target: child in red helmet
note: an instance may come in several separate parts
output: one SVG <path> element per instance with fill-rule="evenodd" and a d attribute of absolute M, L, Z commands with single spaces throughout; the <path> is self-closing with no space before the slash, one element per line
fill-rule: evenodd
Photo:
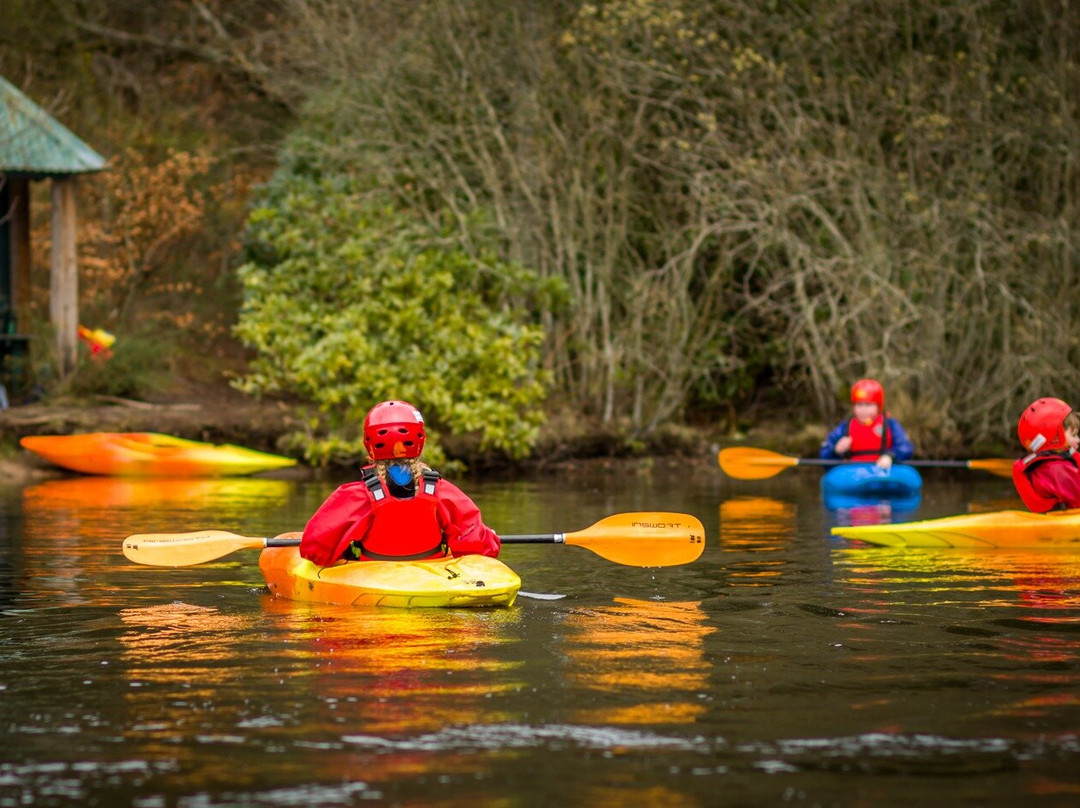
<path fill-rule="evenodd" d="M 872 379 L 861 379 L 854 384 L 851 391 L 854 417 L 843 421 L 828 434 L 820 449 L 819 456 L 824 459 L 839 459 L 863 462 L 872 462 L 887 471 L 894 461 L 903 461 L 914 457 L 914 447 L 900 423 L 884 411 L 884 390 L 880 383 Z"/>
<path fill-rule="evenodd" d="M 365 466 L 361 480 L 340 486 L 320 507 L 306 525 L 300 545 L 300 555 L 320 566 L 329 566 L 341 560 L 407 560 L 475 554 L 497 557 L 501 546 L 498 535 L 482 523 L 480 511 L 467 495 L 419 460 L 426 441 L 423 417 L 417 409 L 402 400 L 379 403 L 368 412 L 363 425 L 364 444 L 373 465 Z"/>
<path fill-rule="evenodd" d="M 1028 454 L 1013 465 L 1013 480 L 1018 492 L 1025 503 L 1033 512 L 1042 513 L 1057 509 L 1080 508 L 1080 468 L 1075 454 L 1080 440 L 1080 416 L 1064 401 L 1054 398 L 1041 398 L 1025 409 L 1018 422 L 1018 437 Z"/>

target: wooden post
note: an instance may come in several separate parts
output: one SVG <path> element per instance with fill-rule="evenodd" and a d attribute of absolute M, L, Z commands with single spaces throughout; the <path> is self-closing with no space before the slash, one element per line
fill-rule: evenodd
<path fill-rule="evenodd" d="M 51 233 L 52 237 L 50 286 L 50 318 L 55 329 L 56 351 L 61 378 L 68 376 L 75 368 L 77 356 L 78 299 L 78 282 L 76 248 L 76 230 L 75 177 L 54 178 L 52 185 Z"/>
<path fill-rule="evenodd" d="M 31 274 L 29 180 L 20 178 L 9 178 L 10 196 L 12 201 L 11 240 L 11 259 L 12 305 L 15 317 L 16 331 L 24 335 L 29 327 L 30 280 Z"/>

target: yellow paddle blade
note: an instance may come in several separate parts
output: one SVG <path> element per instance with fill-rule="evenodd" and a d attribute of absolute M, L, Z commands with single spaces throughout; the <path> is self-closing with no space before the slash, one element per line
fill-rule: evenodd
<path fill-rule="evenodd" d="M 206 530 L 179 534 L 136 534 L 125 539 L 123 543 L 123 554 L 131 561 L 145 565 L 176 567 L 200 564 L 220 558 L 238 550 L 266 547 L 266 538 L 247 537 L 220 530 Z"/>
<path fill-rule="evenodd" d="M 995 475 L 1008 478 L 1012 478 L 1012 468 L 1015 460 L 1005 458 L 990 458 L 986 459 L 975 459 L 967 461 L 968 467 L 973 469 L 982 470 Z"/>
<path fill-rule="evenodd" d="M 754 480 L 771 478 L 785 469 L 798 465 L 799 459 L 767 450 L 750 447 L 731 447 L 720 451 L 718 457 L 719 465 L 728 476 L 738 479 Z"/>
<path fill-rule="evenodd" d="M 585 547 L 612 562 L 630 566 L 651 567 L 670 566 L 691 563 L 700 557 L 705 545 L 705 533 L 702 523 L 696 518 L 687 514 L 665 512 L 632 512 L 609 516 L 580 531 L 564 534 L 565 544 Z"/>

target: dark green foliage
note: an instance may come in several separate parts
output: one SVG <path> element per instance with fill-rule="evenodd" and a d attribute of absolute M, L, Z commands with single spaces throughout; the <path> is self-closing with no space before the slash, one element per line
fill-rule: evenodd
<path fill-rule="evenodd" d="M 529 274 L 483 250 L 471 255 L 407 209 L 346 179 L 322 180 L 283 171 L 267 188 L 250 218 L 248 233 L 249 262 L 240 269 L 246 299 L 235 333 L 258 353 L 240 387 L 250 393 L 288 393 L 314 405 L 318 415 L 303 440 L 308 459 L 317 462 L 363 457 L 357 429 L 369 407 L 385 399 L 406 399 L 424 411 L 431 428 L 480 435 L 480 449 L 496 449 L 515 457 L 528 452 L 542 419 L 545 374 L 539 369 L 540 330 L 502 297 L 508 290 L 535 285 Z M 437 440 L 426 455 L 438 460 Z"/>

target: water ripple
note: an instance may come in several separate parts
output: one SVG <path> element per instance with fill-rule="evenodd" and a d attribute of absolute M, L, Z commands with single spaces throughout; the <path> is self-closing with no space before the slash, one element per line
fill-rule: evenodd
<path fill-rule="evenodd" d="M 705 739 L 662 735 L 645 731 L 627 730 L 621 728 L 571 725 L 553 725 L 533 726 L 517 724 L 500 724 L 449 728 L 441 731 L 402 739 L 387 738 L 368 735 L 349 735 L 342 738 L 343 742 L 371 749 L 416 750 L 428 751 L 458 749 L 492 749 L 572 746 L 590 749 L 662 749 L 686 751 L 706 751 L 710 745 Z"/>
<path fill-rule="evenodd" d="M 519 748 L 578 748 L 594 750 L 664 750 L 713 754 L 725 752 L 758 760 L 780 758 L 796 763 L 803 758 L 844 758 L 856 760 L 867 758 L 932 758 L 959 756 L 988 756 L 1030 760 L 1058 754 L 1080 752 L 1080 738 L 1074 735 L 1026 740 L 999 738 L 958 738 L 918 733 L 907 734 L 869 733 L 854 736 L 780 739 L 730 743 L 723 738 L 689 737 L 603 726 L 499 724 L 456 727 L 406 738 L 393 738 L 370 735 L 348 735 L 341 737 L 344 743 L 374 751 L 501 750 Z"/>

